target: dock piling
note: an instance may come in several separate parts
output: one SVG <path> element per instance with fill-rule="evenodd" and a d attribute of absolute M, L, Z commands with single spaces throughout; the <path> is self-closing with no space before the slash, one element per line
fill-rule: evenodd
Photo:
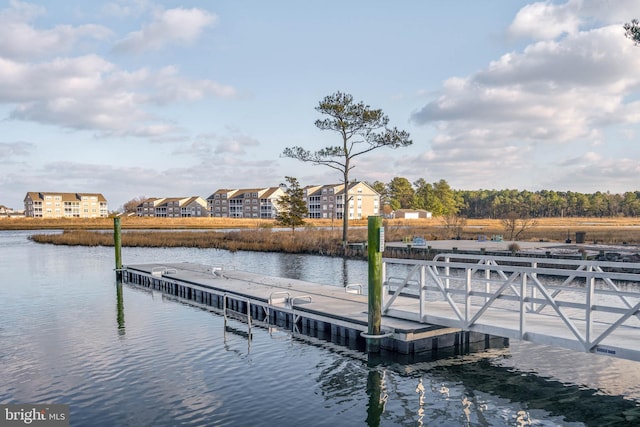
<path fill-rule="evenodd" d="M 379 216 L 368 216 L 368 331 L 364 336 L 367 340 L 367 352 L 376 353 L 380 352 L 381 327 L 382 287 L 382 253 L 384 250 L 384 229 L 382 226 L 382 218 Z"/>
<path fill-rule="evenodd" d="M 117 279 L 122 280 L 122 270 L 121 247 L 121 226 L 119 217 L 114 217 L 114 236 L 115 258 L 115 265 L 116 275 Z"/>

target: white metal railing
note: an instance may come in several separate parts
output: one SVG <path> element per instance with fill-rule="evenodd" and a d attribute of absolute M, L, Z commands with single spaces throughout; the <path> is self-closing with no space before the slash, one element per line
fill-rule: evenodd
<path fill-rule="evenodd" d="M 158 267 L 153 267 L 151 271 L 151 275 L 157 277 L 161 276 L 165 274 L 176 274 L 177 272 L 178 271 L 174 268 L 167 267 L 163 266 L 156 266 Z"/>
<path fill-rule="evenodd" d="M 354 283 L 350 284 L 345 285 L 345 292 L 353 294 L 362 295 L 363 291 L 363 287 L 362 284 Z"/>
<path fill-rule="evenodd" d="M 583 351 L 603 353 L 640 360 L 640 264 L 630 263 L 458 254 L 440 254 L 431 261 L 383 258 L 384 293 L 383 314 L 428 323 L 553 345 L 559 345 Z"/>

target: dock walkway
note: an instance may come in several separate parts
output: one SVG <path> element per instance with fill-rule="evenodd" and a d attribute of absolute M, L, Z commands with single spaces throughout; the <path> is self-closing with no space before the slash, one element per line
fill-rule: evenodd
<path fill-rule="evenodd" d="M 159 264 L 127 265 L 123 271 L 123 279 L 125 283 L 157 290 L 189 303 L 217 309 L 224 315 L 244 319 L 250 325 L 255 322 L 285 327 L 304 334 L 330 333 L 331 341 L 338 341 L 351 347 L 364 348 L 365 339 L 360 335 L 367 332 L 368 302 L 367 296 L 346 288 L 319 284 L 298 280 L 264 275 L 192 263 L 163 263 Z M 379 343 L 382 349 L 404 354 L 412 354 L 454 347 L 467 351 L 470 346 L 476 349 L 505 346 L 505 339 L 474 332 L 464 332 L 459 329 L 426 324 L 413 321 L 383 316 L 381 330 L 387 336 Z"/>

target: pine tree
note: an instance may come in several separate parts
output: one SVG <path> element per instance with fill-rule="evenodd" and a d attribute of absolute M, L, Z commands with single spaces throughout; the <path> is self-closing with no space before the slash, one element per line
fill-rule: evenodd
<path fill-rule="evenodd" d="M 277 199 L 278 211 L 276 218 L 276 222 L 281 225 L 286 227 L 290 227 L 294 233 L 296 227 L 299 227 L 305 224 L 304 219 L 308 214 L 307 204 L 304 200 L 304 191 L 300 186 L 298 180 L 294 177 L 285 177 L 287 184 L 282 184 L 285 188 L 285 193 Z"/>

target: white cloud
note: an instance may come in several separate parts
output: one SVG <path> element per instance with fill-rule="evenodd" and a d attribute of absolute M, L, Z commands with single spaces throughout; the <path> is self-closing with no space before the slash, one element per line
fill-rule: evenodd
<path fill-rule="evenodd" d="M 236 134 L 229 137 L 220 138 L 220 142 L 216 145 L 215 154 L 228 153 L 238 155 L 242 155 L 246 154 L 247 150 L 260 145 L 258 141 L 250 136 L 240 134 Z"/>
<path fill-rule="evenodd" d="M 507 31 L 510 36 L 530 38 L 536 40 L 552 40 L 567 34 L 575 34 L 581 30 L 609 24 L 619 24 L 640 16 L 640 3 L 636 0 L 617 0 L 613 2 L 598 0 L 570 0 L 565 3 L 556 3 L 548 1 L 538 2 L 524 6 L 517 14 Z"/>
<path fill-rule="evenodd" d="M 191 9 L 176 8 L 162 11 L 156 14 L 155 19 L 152 23 L 144 26 L 141 30 L 130 33 L 123 39 L 116 43 L 115 48 L 118 51 L 135 52 L 141 52 L 147 50 L 157 50 L 171 44 L 180 44 L 187 45 L 192 43 L 199 38 L 205 28 L 214 25 L 217 20 L 216 16 L 204 10 L 195 8 Z"/>
<path fill-rule="evenodd" d="M 149 97 L 154 102 L 160 104 L 177 101 L 193 101 L 201 99 L 207 96 L 224 97 L 233 97 L 237 94 L 235 89 L 231 86 L 221 84 L 211 80 L 201 79 L 197 80 L 193 79 L 187 79 L 180 76 L 176 67 L 168 66 L 160 70 L 152 79 L 155 90 L 153 94 Z"/>
<path fill-rule="evenodd" d="M 508 53 L 471 77 L 447 79 L 437 98 L 432 100 L 411 117 L 418 124 L 434 124 L 439 133 L 432 145 L 435 153 L 446 157 L 451 150 L 466 150 L 469 146 L 506 147 L 516 144 L 542 143 L 551 145 L 579 139 L 597 142 L 604 128 L 617 124 L 638 122 L 638 103 L 626 103 L 625 99 L 640 89 L 640 54 L 623 36 L 620 28 L 612 26 L 577 33 L 556 41 L 539 42 L 529 46 L 521 53 Z"/>
<path fill-rule="evenodd" d="M 593 192 L 592 188 L 597 188 L 601 191 L 609 191 L 618 192 L 620 188 L 637 189 L 637 177 L 640 173 L 640 163 L 637 159 L 625 158 L 615 158 L 589 151 L 575 157 L 558 163 L 558 167 L 553 169 L 550 174 L 542 178 L 541 185 L 548 188 L 571 188 L 575 191 L 588 192 Z M 603 183 L 614 183 L 618 188 L 611 188 L 603 187 Z"/>
<path fill-rule="evenodd" d="M 230 128 L 230 134 L 226 135 L 210 134 L 198 135 L 194 141 L 187 145 L 176 149 L 172 154 L 192 156 L 204 162 L 214 162 L 218 165 L 222 163 L 229 164 L 235 164 L 250 161 L 250 156 L 246 155 L 253 148 L 260 146 L 259 141 L 252 137 L 242 133 L 236 129 Z"/>
<path fill-rule="evenodd" d="M 164 105 L 180 101 L 192 101 L 212 97 L 227 97 L 236 95 L 234 88 L 206 79 L 187 79 L 178 75 L 177 70 L 171 67 L 156 72 L 146 69 L 141 69 L 131 72 L 121 70 L 114 64 L 95 54 L 36 63 L 23 63 L 0 58 L 0 102 L 15 105 L 10 114 L 10 118 L 50 124 L 72 129 L 95 130 L 101 135 L 130 135 L 144 137 L 159 137 L 178 130 L 175 124 L 147 111 L 149 105 Z"/>
<path fill-rule="evenodd" d="M 237 94 L 234 88 L 209 79 L 190 79 L 181 75 L 177 67 L 169 65 L 157 70 L 146 69 L 126 70 L 97 54 L 73 55 L 88 40 L 107 40 L 113 33 L 105 26 L 90 24 L 79 26 L 59 25 L 49 29 L 36 28 L 32 21 L 47 12 L 45 8 L 12 0 L 10 7 L 0 10 L 0 103 L 10 106 L 8 117 L 12 119 L 33 121 L 67 128 L 94 131 L 100 136 L 111 135 L 149 137 L 159 140 L 179 131 L 178 125 L 152 111 L 151 106 L 165 106 L 184 101 L 190 102 L 215 97 L 232 97 Z M 201 9 L 171 9 L 156 12 L 156 20 L 128 39 L 132 49 L 148 47 L 158 48 L 172 42 L 189 43 L 197 39 L 205 27 L 212 25 L 217 17 Z M 129 12 L 133 13 L 156 8 L 152 3 L 139 0 Z"/>
<path fill-rule="evenodd" d="M 0 12 L 0 57 L 19 59 L 28 59 L 68 52 L 81 40 L 89 38 L 100 40 L 105 40 L 113 34 L 109 29 L 101 25 L 88 24 L 75 27 L 70 25 L 61 25 L 45 30 L 36 29 L 30 23 L 35 17 L 45 12 L 43 8 L 24 3 L 13 1 L 10 8 Z"/>
<path fill-rule="evenodd" d="M 43 7 L 28 3 L 15 0 L 11 0 L 9 3 L 9 8 L 0 11 L 0 21 L 4 22 L 8 22 L 16 20 L 19 21 L 29 21 L 38 16 L 43 15 L 47 10 Z"/>
<path fill-rule="evenodd" d="M 6 143 L 0 142 L 0 164 L 5 164 L 15 162 L 14 158 L 20 157 L 24 157 L 30 154 L 35 148 L 35 144 L 27 142 L 21 141 L 19 142 Z"/>
<path fill-rule="evenodd" d="M 422 108 L 412 114 L 412 121 L 417 124 L 433 126 L 436 132 L 427 151 L 421 157 L 405 162 L 408 170 L 417 174 L 427 163 L 433 176 L 455 176 L 456 185 L 473 189 L 480 182 L 499 182 L 527 171 L 519 183 L 534 183 L 539 188 L 557 188 L 563 185 L 581 186 L 585 190 L 600 187 L 599 181 L 616 179 L 620 187 L 635 187 L 632 176 L 637 176 L 640 162 L 622 158 L 618 167 L 606 154 L 606 140 L 613 135 L 634 134 L 632 127 L 640 122 L 640 51 L 624 37 L 622 23 L 602 24 L 621 17 L 617 6 L 606 14 L 599 2 L 586 0 L 571 0 L 563 4 L 537 3 L 524 7 L 514 19 L 509 32 L 541 40 L 530 44 L 521 51 L 507 53 L 471 76 L 451 78 L 445 81 L 439 91 L 431 92 L 430 99 Z M 635 2 L 630 10 L 640 13 L 640 2 Z M 597 19 L 589 16 L 594 11 L 602 12 Z M 579 155 L 570 159 L 570 150 Z"/>
<path fill-rule="evenodd" d="M 139 16 L 147 11 L 156 7 L 153 3 L 147 0 L 118 0 L 118 1 L 106 3 L 102 8 L 102 12 L 110 16 L 114 16 L 122 18 Z"/>
<path fill-rule="evenodd" d="M 508 30 L 510 34 L 519 37 L 528 37 L 540 40 L 554 39 L 564 34 L 573 34 L 577 32 L 580 24 L 580 19 L 575 13 L 582 0 L 572 0 L 564 4 L 554 4 L 550 2 L 542 2 L 534 3 L 524 6 L 517 14 L 514 20 Z"/>

